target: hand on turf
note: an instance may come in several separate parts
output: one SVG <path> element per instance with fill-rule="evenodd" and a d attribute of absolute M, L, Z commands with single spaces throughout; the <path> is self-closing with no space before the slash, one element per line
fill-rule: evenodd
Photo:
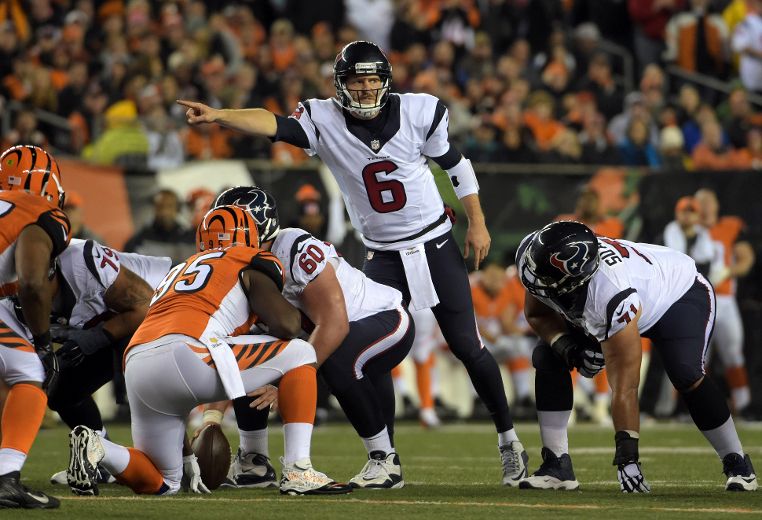
<path fill-rule="evenodd" d="M 635 462 L 631 463 L 618 465 L 617 476 L 620 484 L 620 488 L 623 493 L 650 493 L 651 489 L 642 472 L 641 467 L 639 462 Z"/>
<path fill-rule="evenodd" d="M 207 494 L 211 492 L 201 480 L 201 472 L 198 463 L 197 458 L 195 454 L 191 454 L 183 457 L 183 476 L 181 482 L 181 486 L 184 491 L 201 494 Z"/>
<path fill-rule="evenodd" d="M 256 389 L 248 394 L 249 397 L 258 397 L 249 406 L 260 411 L 270 406 L 273 411 L 278 409 L 278 388 L 268 384 Z"/>

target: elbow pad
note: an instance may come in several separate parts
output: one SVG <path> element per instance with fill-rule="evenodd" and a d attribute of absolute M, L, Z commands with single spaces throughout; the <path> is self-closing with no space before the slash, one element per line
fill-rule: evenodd
<path fill-rule="evenodd" d="M 473 168 L 470 161 L 463 156 L 458 163 L 447 171 L 458 199 L 461 199 L 468 195 L 478 193 L 479 189 L 479 185 Z"/>

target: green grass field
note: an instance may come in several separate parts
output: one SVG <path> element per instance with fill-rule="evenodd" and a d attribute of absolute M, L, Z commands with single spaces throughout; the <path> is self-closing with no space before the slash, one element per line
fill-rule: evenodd
<path fill-rule="evenodd" d="M 398 491 L 357 491 L 349 495 L 329 497 L 282 497 L 277 490 L 219 490 L 205 497 L 183 493 L 174 497 L 137 497 L 126 488 L 115 485 L 102 486 L 100 497 L 75 497 L 65 488 L 49 484 L 48 477 L 55 471 L 64 468 L 68 460 L 67 430 L 59 428 L 41 431 L 23 472 L 24 483 L 63 498 L 61 508 L 53 511 L 0 511 L 0 518 L 160 518 L 168 519 L 223 518 L 390 518 L 413 517 L 421 519 L 492 517 L 496 515 L 520 515 L 521 519 L 561 515 L 565 518 L 715 518 L 721 516 L 762 516 L 762 492 L 740 494 L 724 492 L 720 461 L 693 425 L 659 425 L 642 428 L 641 459 L 654 492 L 649 495 L 627 496 L 620 494 L 611 462 L 613 454 L 612 429 L 585 425 L 572 428 L 570 435 L 571 453 L 581 489 L 576 492 L 551 492 L 511 489 L 499 486 L 500 468 L 494 431 L 487 425 L 453 425 L 431 432 L 409 423 L 398 427 L 397 444 L 405 473 L 406 487 Z M 317 429 L 313 438 L 313 464 L 338 480 L 347 480 L 362 467 L 366 455 L 350 426 L 327 426 Z M 538 426 L 523 423 L 517 427 L 529 454 L 532 471 L 540 464 Z M 740 429 L 745 448 L 762 468 L 762 427 L 743 425 Z M 282 436 L 277 425 L 271 428 L 271 454 L 275 460 L 282 452 Z M 129 429 L 115 426 L 108 429 L 113 440 L 129 443 Z M 231 445 L 238 443 L 231 434 Z"/>

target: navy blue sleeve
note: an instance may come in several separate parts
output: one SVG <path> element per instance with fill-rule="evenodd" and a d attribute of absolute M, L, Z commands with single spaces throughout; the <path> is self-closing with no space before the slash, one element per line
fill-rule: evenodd
<path fill-rule="evenodd" d="M 447 170 L 453 167 L 459 163 L 461 159 L 462 155 L 459 151 L 455 146 L 451 144 L 449 150 L 444 154 L 438 157 L 431 157 L 431 159 L 437 163 L 442 169 Z"/>
<path fill-rule="evenodd" d="M 271 138 L 273 142 L 282 141 L 295 146 L 306 149 L 310 148 L 308 137 L 304 130 L 296 119 L 279 115 L 275 115 L 277 127 L 275 136 Z"/>

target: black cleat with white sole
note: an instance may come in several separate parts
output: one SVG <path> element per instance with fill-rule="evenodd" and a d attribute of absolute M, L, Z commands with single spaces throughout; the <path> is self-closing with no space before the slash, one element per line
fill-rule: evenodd
<path fill-rule="evenodd" d="M 723 471 L 727 477 L 726 488 L 727 491 L 754 491 L 758 489 L 758 485 L 754 469 L 748 454 L 742 457 L 739 453 L 730 453 L 723 458 Z"/>
<path fill-rule="evenodd" d="M 32 509 L 54 509 L 60 506 L 59 500 L 40 491 L 30 490 L 20 483 L 20 475 L 18 471 L 0 475 L 0 509 L 9 508 Z"/>
<path fill-rule="evenodd" d="M 575 477 L 570 456 L 566 452 L 558 458 L 549 448 L 543 447 L 541 453 L 543 462 L 538 470 L 530 476 L 523 479 L 519 482 L 519 489 L 542 489 L 565 490 L 575 490 L 579 488 L 579 484 Z"/>

